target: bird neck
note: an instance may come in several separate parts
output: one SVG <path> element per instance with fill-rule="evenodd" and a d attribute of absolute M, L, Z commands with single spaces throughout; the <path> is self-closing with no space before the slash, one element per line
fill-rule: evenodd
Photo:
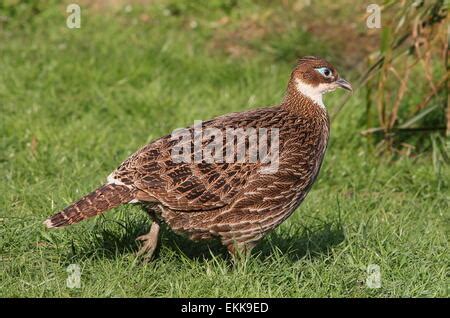
<path fill-rule="evenodd" d="M 288 85 L 288 87 L 285 96 L 281 105 L 281 108 L 305 117 L 309 117 L 313 118 L 315 117 L 328 119 L 328 114 L 326 109 L 323 104 L 321 96 L 313 96 L 310 94 L 305 94 L 299 91 L 298 86 L 291 80 Z"/>

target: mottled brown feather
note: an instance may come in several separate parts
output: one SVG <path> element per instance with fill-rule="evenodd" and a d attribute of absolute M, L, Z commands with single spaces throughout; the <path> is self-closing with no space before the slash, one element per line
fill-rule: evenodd
<path fill-rule="evenodd" d="M 56 227 L 60 227 L 79 222 L 87 218 L 97 215 L 122 204 L 127 203 L 135 197 L 135 190 L 132 190 L 128 187 L 122 185 L 106 184 L 87 195 L 46 220 L 45 223 L 49 228 Z"/>

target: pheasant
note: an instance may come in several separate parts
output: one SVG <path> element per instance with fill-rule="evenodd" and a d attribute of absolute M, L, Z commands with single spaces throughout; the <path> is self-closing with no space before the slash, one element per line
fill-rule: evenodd
<path fill-rule="evenodd" d="M 305 198 L 318 175 L 326 149 L 329 136 L 329 118 L 322 99 L 322 94 L 341 88 L 352 91 L 350 83 L 343 79 L 329 62 L 320 58 L 307 56 L 299 59 L 291 74 L 284 98 L 280 104 L 276 106 L 225 115 L 184 129 L 186 136 L 196 135 L 196 128 L 217 132 L 218 138 L 205 134 L 198 136 L 199 142 L 172 134 L 155 140 L 133 154 L 108 176 L 105 184 L 48 219 L 43 223 L 49 228 L 57 228 L 76 223 L 123 204 L 141 204 L 153 221 L 148 234 L 138 237 L 143 243 L 138 254 L 149 260 L 157 247 L 161 222 L 165 222 L 174 232 L 185 235 L 192 240 L 200 240 L 218 238 L 233 256 L 243 252 L 247 253 L 269 232 L 289 217 Z M 239 153 L 231 153 L 226 160 L 209 160 L 198 156 L 215 138 L 214 156 L 227 154 L 228 148 L 239 147 L 239 138 L 225 139 L 227 129 L 258 130 L 257 138 L 264 135 L 264 130 L 278 133 L 254 143 L 248 135 L 240 145 L 255 150 L 256 145 L 266 144 L 271 150 L 266 152 L 266 156 L 256 155 L 256 160 L 241 160 L 249 157 L 250 150 L 238 159 Z M 173 155 L 181 149 L 188 151 L 183 160 Z M 267 169 L 269 156 L 275 159 L 274 169 Z"/>

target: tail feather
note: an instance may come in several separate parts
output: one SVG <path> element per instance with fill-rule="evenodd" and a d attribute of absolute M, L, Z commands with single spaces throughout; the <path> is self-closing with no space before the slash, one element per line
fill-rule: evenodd
<path fill-rule="evenodd" d="M 44 221 L 44 224 L 49 228 L 61 227 L 79 222 L 87 218 L 97 215 L 122 204 L 127 203 L 134 199 L 134 192 L 125 185 L 110 184 L 106 184 L 82 198 L 76 202 Z"/>

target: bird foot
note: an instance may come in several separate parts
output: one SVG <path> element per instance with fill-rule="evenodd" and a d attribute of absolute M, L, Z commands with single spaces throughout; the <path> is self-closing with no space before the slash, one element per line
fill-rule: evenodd
<path fill-rule="evenodd" d="M 231 255 L 234 262 L 247 258 L 251 253 L 252 249 L 256 246 L 256 242 L 249 242 L 247 243 L 232 243 L 228 245 L 227 244 L 227 249 L 230 254 Z"/>
<path fill-rule="evenodd" d="M 157 222 L 153 222 L 150 229 L 149 233 L 146 234 L 138 237 L 137 238 L 136 240 L 143 241 L 143 243 L 140 249 L 137 254 L 138 257 L 143 257 L 144 262 L 148 262 L 151 260 L 154 253 L 158 245 L 158 242 L 160 226 Z"/>

